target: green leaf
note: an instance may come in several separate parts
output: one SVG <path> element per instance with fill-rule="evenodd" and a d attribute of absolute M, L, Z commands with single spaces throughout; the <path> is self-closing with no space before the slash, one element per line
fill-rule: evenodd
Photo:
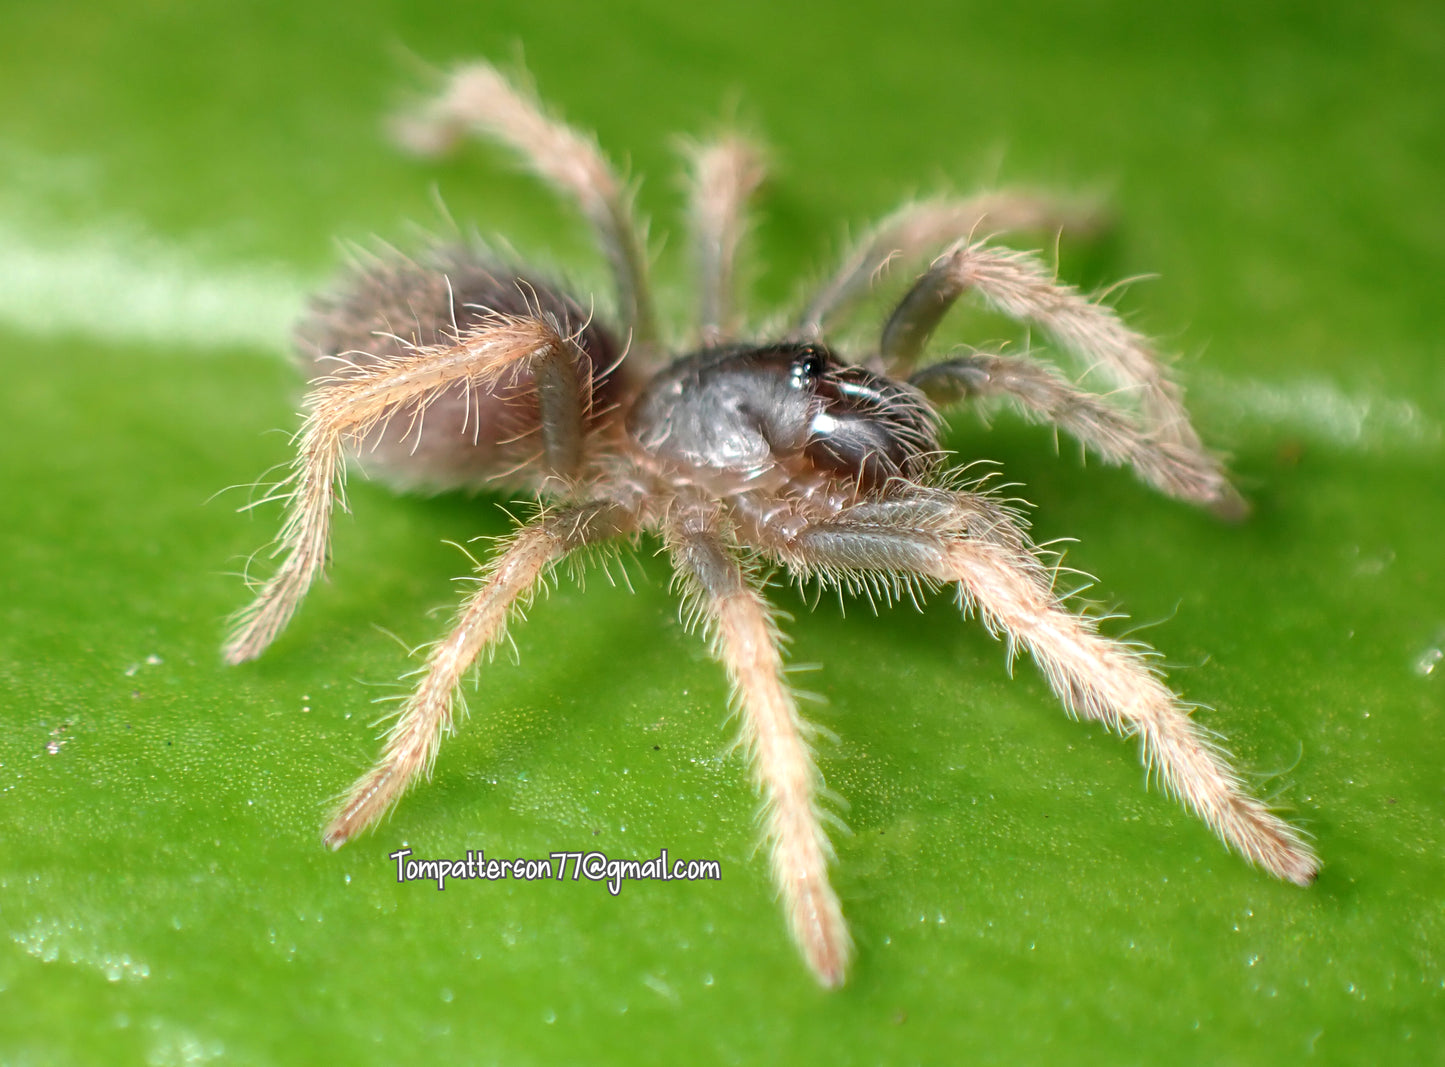
<path fill-rule="evenodd" d="M 1132 0 L 1100 5 L 855 4 L 804 12 L 776 4 L 398 5 L 9 5 L 0 46 L 0 500 L 0 709 L 0 1062 L 656 1061 L 689 1054 L 723 1062 L 1430 1063 L 1442 1056 L 1445 622 L 1439 544 L 1445 384 L 1439 70 L 1445 69 L 1445 14 L 1430 5 L 1217 5 L 1176 12 Z M 1148 274 L 1119 298 L 1130 318 L 1174 348 L 1205 438 L 1231 453 L 1257 514 L 1234 527 L 1160 498 L 1011 418 L 954 420 L 960 459 L 993 459 L 1031 502 L 1039 539 L 1077 537 L 1068 562 L 1100 578 L 1093 595 L 1128 611 L 1260 791 L 1314 835 L 1326 869 L 1309 891 L 1276 883 L 1227 852 L 1176 804 L 1146 788 L 1132 743 L 1068 720 L 1026 662 L 1010 680 L 1001 648 L 940 598 L 922 614 L 777 595 L 827 731 L 820 764 L 846 806 L 834 876 L 860 948 L 849 986 L 820 992 L 790 946 L 755 844 L 755 798 L 727 721 L 722 674 L 679 623 L 665 565 L 644 545 L 621 584 L 562 585 L 515 633 L 520 662 L 489 666 L 435 772 L 378 832 L 332 854 L 318 840 L 324 809 L 376 753 L 373 699 L 395 695 L 407 652 L 442 629 L 468 560 L 448 543 L 502 534 L 511 522 L 491 496 L 404 497 L 355 483 L 331 578 L 257 664 L 224 669 L 217 653 L 224 618 L 246 598 L 235 572 L 276 530 L 275 507 L 237 514 L 286 455 L 301 384 L 285 360 L 289 322 L 343 259 L 334 239 L 416 245 L 453 216 L 602 292 L 582 225 L 496 152 L 477 146 L 440 165 L 405 159 L 387 146 L 382 118 L 426 83 L 426 64 L 517 56 L 519 42 L 543 96 L 642 176 L 667 313 L 685 321 L 685 271 L 674 136 L 738 121 L 771 143 L 775 168 L 753 239 L 759 312 L 793 300 L 844 236 L 907 196 L 1000 183 L 1102 194 L 1118 222 L 1107 240 L 1063 245 L 1063 274 L 1091 286 Z M 399 884 L 389 853 L 406 846 L 418 857 L 542 857 L 559 850 L 719 859 L 721 882 L 628 883 L 617 897 L 588 882 Z M 978 342 L 1005 328 L 977 317 L 962 322 Z"/>

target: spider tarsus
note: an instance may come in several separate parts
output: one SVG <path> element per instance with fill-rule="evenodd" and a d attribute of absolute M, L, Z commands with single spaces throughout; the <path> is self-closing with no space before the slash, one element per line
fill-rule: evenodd
<path fill-rule="evenodd" d="M 1230 487 L 1228 491 L 1223 493 L 1206 506 L 1212 515 L 1224 522 L 1235 524 L 1243 523 L 1253 514 L 1253 506 L 1248 499 Z"/>
<path fill-rule="evenodd" d="M 226 665 L 235 666 L 255 660 L 271 645 L 284 622 L 278 624 L 264 612 L 258 612 L 226 642 L 222 650 L 222 660 Z"/>
<path fill-rule="evenodd" d="M 1314 884 L 1318 876 L 1321 864 L 1318 858 L 1313 852 L 1295 848 L 1284 862 L 1270 869 L 1276 876 L 1303 888 L 1307 888 Z"/>
<path fill-rule="evenodd" d="M 355 784 L 342 805 L 338 808 L 323 832 L 323 842 L 328 849 L 337 850 L 380 820 L 399 797 L 406 783 L 402 783 L 400 789 L 392 787 L 396 772 L 386 765 L 375 767 Z"/>
<path fill-rule="evenodd" d="M 1249 848 L 1236 844 L 1237 849 L 1250 861 L 1275 877 L 1302 887 L 1309 887 L 1316 880 L 1321 863 L 1314 851 L 1295 829 L 1260 803 L 1246 798 L 1241 805 L 1251 830 L 1246 842 Z"/>
<path fill-rule="evenodd" d="M 366 818 L 358 821 L 353 812 L 347 811 L 336 816 L 324 829 L 322 838 L 324 846 L 333 851 L 338 850 L 370 826 L 379 816 Z"/>
<path fill-rule="evenodd" d="M 1285 879 L 1302 888 L 1308 888 L 1314 884 L 1319 875 L 1321 864 L 1319 860 L 1312 852 L 1300 858 L 1284 875 Z"/>
<path fill-rule="evenodd" d="M 237 666 L 254 660 L 260 656 L 260 650 L 253 650 L 247 647 L 228 644 L 222 649 L 222 662 L 228 666 Z"/>
<path fill-rule="evenodd" d="M 809 967 L 821 985 L 828 989 L 835 989 L 844 984 L 852 953 L 852 944 L 836 898 L 829 886 L 825 883 L 802 894 L 798 906 L 803 912 L 802 921 L 795 930 L 795 938 Z"/>
<path fill-rule="evenodd" d="M 338 823 L 333 823 L 324 830 L 322 839 L 325 847 L 333 851 L 338 850 L 354 836 L 350 829 Z"/>

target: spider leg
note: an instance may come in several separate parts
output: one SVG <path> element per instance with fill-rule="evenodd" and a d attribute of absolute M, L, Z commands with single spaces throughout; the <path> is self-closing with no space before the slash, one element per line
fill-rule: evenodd
<path fill-rule="evenodd" d="M 1298 832 L 1248 794 L 1223 755 L 1146 660 L 1148 650 L 1101 635 L 1094 620 L 1069 610 L 1053 589 L 1053 571 L 1040 560 L 1019 523 L 999 503 L 981 494 L 926 490 L 889 500 L 867 502 L 790 534 L 781 532 L 765 548 L 798 574 L 848 583 L 869 572 L 956 584 L 963 608 L 976 608 L 987 628 L 1006 637 L 1011 655 L 1018 644 L 1028 649 L 1068 711 L 1140 738 L 1143 759 L 1169 794 L 1177 796 L 1230 846 L 1277 877 L 1305 886 L 1313 881 L 1320 862 Z"/>
<path fill-rule="evenodd" d="M 728 137 L 691 148 L 690 212 L 699 285 L 698 339 L 701 346 L 714 346 L 732 336 L 734 267 L 738 243 L 745 229 L 747 202 L 766 176 L 760 154 L 755 147 L 740 137 Z"/>
<path fill-rule="evenodd" d="M 1147 339 L 1124 324 L 1115 309 L 1085 297 L 1076 287 L 1060 283 L 1038 256 L 979 243 L 960 242 L 933 265 L 898 306 L 884 329 L 882 347 L 892 366 L 908 368 L 944 314 L 961 293 L 974 288 L 996 311 L 1039 326 L 1089 369 L 1098 369 L 1118 387 L 1137 394 L 1147 427 L 1152 431 L 1196 449 L 1201 447 L 1181 401 L 1180 390 Z"/>
<path fill-rule="evenodd" d="M 971 399 L 1002 397 L 1014 401 L 1025 414 L 1057 426 L 1097 452 L 1110 464 L 1132 466 L 1143 481 L 1170 496 L 1223 509 L 1238 499 L 1220 465 L 1205 452 L 1181 446 L 1178 442 L 1159 438 L 1142 429 L 1133 418 L 1095 394 L 1075 386 L 1047 361 L 977 352 L 928 366 L 914 373 L 908 380 L 938 405 L 948 405 Z"/>
<path fill-rule="evenodd" d="M 816 977 L 826 987 L 841 985 L 851 954 L 851 943 L 837 898 L 828 881 L 827 864 L 833 852 L 823 829 L 816 797 L 822 783 L 806 739 L 808 731 L 785 679 L 778 632 L 770 607 L 746 576 L 705 511 L 691 510 L 675 515 L 666 531 L 666 541 L 692 613 L 708 630 L 715 655 L 726 667 L 742 718 L 742 733 L 764 800 L 765 832 L 770 851 L 772 872 L 795 940 Z"/>
<path fill-rule="evenodd" d="M 1241 518 L 1248 506 L 1230 484 L 1218 459 L 1205 450 L 1182 403 L 1181 392 L 1146 338 L 1125 326 L 1115 311 L 1082 295 L 1075 287 L 1058 283 L 1038 256 L 963 241 L 939 259 L 915 284 L 886 323 L 880 345 L 882 357 L 891 374 L 906 374 L 940 321 L 961 293 L 974 288 L 996 311 L 1039 326 L 1090 369 L 1098 368 L 1116 387 L 1137 395 L 1143 420 L 1140 436 L 1173 453 L 1174 462 L 1192 466 L 1195 475 L 1175 486 L 1153 482 L 1164 491 L 1211 507 L 1223 517 Z M 1188 492 L 1190 480 L 1200 492 Z"/>
<path fill-rule="evenodd" d="M 482 569 L 480 586 L 466 601 L 451 633 L 431 650 L 422 672 L 422 679 L 388 733 L 384 750 L 375 767 L 355 783 L 325 830 L 324 843 L 335 849 L 380 819 L 421 773 L 429 774 L 443 737 L 454 730 L 454 693 L 478 655 L 495 647 L 504 637 L 512 609 L 529 601 L 543 578 L 562 557 L 579 548 L 632 531 L 635 521 L 631 512 L 617 504 L 601 501 L 564 508 L 545 514 L 516 532 L 505 550 Z"/>
<path fill-rule="evenodd" d="M 1029 231 L 1087 230 L 1098 228 L 1097 210 L 1042 196 L 1003 191 L 980 194 L 960 200 L 942 199 L 909 204 L 883 219 L 846 254 L 840 266 L 808 302 L 793 331 L 794 339 L 809 340 L 822 336 L 831 325 L 869 291 L 880 273 L 896 258 L 912 259 L 929 254 L 983 227 L 990 233 Z"/>
<path fill-rule="evenodd" d="M 430 152 L 447 149 L 463 132 L 471 132 L 515 149 L 540 178 L 577 203 L 590 224 L 610 265 L 618 291 L 619 315 L 637 342 L 650 343 L 658 338 L 648 282 L 644 231 L 633 216 L 631 195 L 592 138 L 549 116 L 531 94 L 518 89 L 490 64 L 476 63 L 454 70 L 444 91 L 418 113 L 405 119 L 398 130 L 404 143 L 416 150 Z"/>
<path fill-rule="evenodd" d="M 358 443 L 397 414 L 408 412 L 415 422 L 423 418 L 427 404 L 458 382 L 478 387 L 507 381 L 508 375 L 533 374 L 541 419 L 544 465 L 551 475 L 567 481 L 579 471 L 590 387 L 583 376 L 590 364 L 585 353 L 549 319 L 496 316 L 485 325 L 462 334 L 455 344 L 412 349 L 402 356 L 362 365 L 350 364 L 335 376 L 323 380 L 305 399 L 309 415 L 299 433 L 298 457 L 280 492 L 289 500 L 276 552 L 284 561 L 262 586 L 254 601 L 237 616 L 222 653 L 226 662 L 236 664 L 256 658 L 284 628 L 328 557 L 331 515 L 338 498 L 344 507 L 344 444 Z"/>

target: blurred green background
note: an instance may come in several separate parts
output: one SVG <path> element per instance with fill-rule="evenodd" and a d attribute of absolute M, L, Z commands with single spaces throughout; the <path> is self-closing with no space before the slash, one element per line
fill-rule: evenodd
<path fill-rule="evenodd" d="M 1445 13 L 1438 4 L 1222 4 L 1171 13 L 1152 3 L 776 5 L 393 3 L 10 3 L 0 9 L 0 688 L 0 1062 L 645 1062 L 996 1063 L 1435 1063 L 1445 1056 L 1442 535 Z M 466 559 L 450 544 L 508 528 L 497 499 L 400 497 L 357 482 L 331 577 L 261 662 L 226 670 L 216 655 L 224 618 L 245 599 L 235 571 L 275 531 L 275 510 L 238 515 L 252 481 L 285 459 L 300 387 L 284 358 L 290 320 L 344 258 L 336 239 L 416 245 L 450 213 L 593 288 L 601 276 L 581 225 L 497 153 L 477 146 L 440 165 L 400 157 L 380 124 L 436 63 L 522 56 L 545 97 L 642 176 L 666 310 L 680 323 L 687 311 L 675 134 L 735 122 L 769 141 L 776 164 L 753 239 L 757 308 L 794 300 L 848 233 L 908 196 L 1006 183 L 1101 195 L 1118 222 L 1102 241 L 1062 245 L 1064 276 L 1090 286 L 1148 274 L 1118 298 L 1130 318 L 1175 351 L 1205 438 L 1231 453 L 1257 514 L 1236 528 L 1165 500 L 1010 417 L 958 416 L 950 443 L 1024 484 L 1039 538 L 1077 537 L 1069 563 L 1101 577 L 1094 596 L 1127 609 L 1210 727 L 1225 735 L 1252 785 L 1313 834 L 1327 866 L 1311 891 L 1272 883 L 1144 782 L 1132 744 L 1067 720 L 1026 662 L 1010 680 L 1000 647 L 946 603 L 874 615 L 777 591 L 823 727 L 822 769 L 846 806 L 834 877 L 860 948 L 850 985 L 834 995 L 816 989 L 788 941 L 755 846 L 754 796 L 732 740 L 721 673 L 679 623 L 665 565 L 646 548 L 629 567 L 634 593 L 594 575 L 584 593 L 566 584 L 515 631 L 521 666 L 498 660 L 436 770 L 379 832 L 334 855 L 318 844 L 324 806 L 375 754 L 373 698 L 393 694 L 406 652 L 442 628 Z M 540 855 L 565 848 L 720 859 L 722 882 L 629 884 L 615 900 L 596 884 L 398 886 L 386 854 L 403 844 L 419 856 Z M 976 341 L 1006 334 L 997 320 L 963 317 Z"/>

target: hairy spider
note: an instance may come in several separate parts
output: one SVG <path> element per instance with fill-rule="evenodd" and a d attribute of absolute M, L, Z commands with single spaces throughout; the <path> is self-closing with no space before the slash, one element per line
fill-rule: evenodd
<path fill-rule="evenodd" d="M 1002 398 L 1063 430 L 1164 493 L 1229 514 L 1244 504 L 1192 428 L 1177 388 L 1149 345 L 1109 308 L 1056 281 L 1039 258 L 971 239 L 980 226 L 1008 230 L 1052 225 L 1058 210 L 1037 198 L 1003 195 L 909 205 L 884 221 L 857 246 L 780 340 L 741 340 L 732 313 L 733 266 L 747 202 L 763 177 L 757 151 L 734 137 L 697 147 L 692 154 L 691 212 L 700 294 L 693 349 L 678 357 L 663 346 L 650 299 L 644 243 L 624 186 L 592 140 L 547 115 L 535 100 L 485 64 L 463 68 L 405 130 L 414 144 L 442 148 L 469 131 L 509 145 L 585 214 L 612 269 L 620 321 L 611 328 L 558 288 L 468 247 L 431 251 L 413 261 L 389 254 L 361 264 L 343 293 L 318 301 L 298 333 L 312 382 L 293 472 L 279 489 L 287 504 L 276 570 L 237 619 L 224 653 L 231 664 L 255 658 L 275 639 L 324 565 L 348 450 L 390 481 L 435 487 L 492 485 L 536 491 L 546 503 L 484 566 L 449 635 L 430 649 L 419 683 L 389 730 L 380 760 L 348 793 L 324 833 L 333 848 L 377 822 L 434 760 L 442 737 L 453 729 L 458 685 L 479 654 L 502 642 L 510 615 L 570 552 L 645 532 L 662 538 L 693 622 L 727 671 L 762 798 L 772 872 L 793 935 L 815 976 L 828 987 L 843 982 L 852 944 L 826 869 L 832 854 L 820 814 L 821 781 L 780 653 L 777 621 L 761 590 L 760 563 L 778 563 L 798 580 L 892 592 L 947 585 L 1009 648 L 1027 648 L 1068 711 L 1139 737 L 1145 761 L 1162 783 L 1242 855 L 1282 879 L 1309 885 L 1319 862 L 1300 834 L 1246 793 L 1223 755 L 1149 663 L 1149 649 L 1101 635 L 1094 619 L 1069 607 L 1018 515 L 996 496 L 951 477 L 939 449 L 937 407 L 975 398 Z M 1042 332 L 1117 388 L 1108 398 L 1081 389 L 1047 361 L 977 351 L 918 366 L 931 333 L 956 299 L 966 292 Z M 851 361 L 824 343 L 830 325 L 864 293 L 892 258 L 943 250 L 887 318 L 876 347 Z"/>

